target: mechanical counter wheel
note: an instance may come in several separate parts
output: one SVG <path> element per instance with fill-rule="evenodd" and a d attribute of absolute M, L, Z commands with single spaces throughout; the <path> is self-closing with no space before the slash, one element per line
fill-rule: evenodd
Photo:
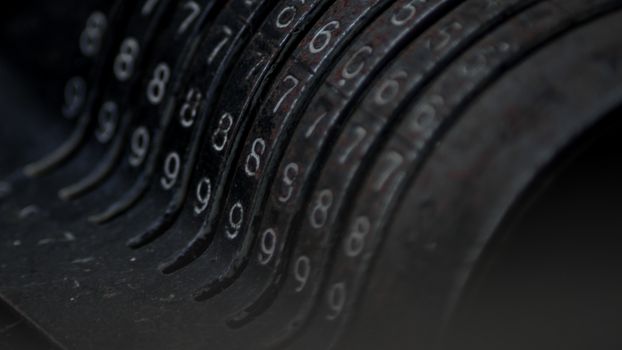
<path fill-rule="evenodd" d="M 1 111 L 0 194 L 0 344 L 6 349 L 330 349 L 482 349 L 621 348 L 622 276 L 619 201 L 622 70 L 622 0 L 227 0 L 64 1 L 46 5 L 27 0 L 6 6 L 0 30 Z"/>

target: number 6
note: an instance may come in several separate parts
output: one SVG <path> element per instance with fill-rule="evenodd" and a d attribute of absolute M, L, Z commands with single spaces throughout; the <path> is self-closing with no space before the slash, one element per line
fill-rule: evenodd
<path fill-rule="evenodd" d="M 330 43 L 332 39 L 332 31 L 340 28 L 340 22 L 336 21 L 331 21 L 322 27 L 315 35 L 309 44 L 309 50 L 312 54 L 316 54 L 323 51 Z"/>

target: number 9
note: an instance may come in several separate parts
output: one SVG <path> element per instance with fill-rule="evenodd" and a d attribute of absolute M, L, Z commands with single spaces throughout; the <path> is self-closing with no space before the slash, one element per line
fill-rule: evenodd
<path fill-rule="evenodd" d="M 295 289 L 296 292 L 301 292 L 304 288 L 307 282 L 311 272 L 311 265 L 310 260 L 307 256 L 302 256 L 297 259 L 294 268 L 294 276 L 299 285 Z"/>
<path fill-rule="evenodd" d="M 162 187 L 166 190 L 170 190 L 175 184 L 179 175 L 181 164 L 180 156 L 175 152 L 168 154 L 168 155 L 164 163 L 164 176 L 161 177 L 161 183 Z"/>
<path fill-rule="evenodd" d="M 274 229 L 268 228 L 262 235 L 260 244 L 261 246 L 261 251 L 259 254 L 259 261 L 261 265 L 266 265 L 270 262 L 274 255 L 276 248 L 276 233 Z"/>
<path fill-rule="evenodd" d="M 73 77 L 66 83 L 64 91 L 64 96 L 65 102 L 63 108 L 63 115 L 67 118 L 71 119 L 77 116 L 86 101 L 87 96 L 87 86 L 86 82 L 83 78 L 79 77 Z"/>
<path fill-rule="evenodd" d="M 337 319 L 343 310 L 346 302 L 346 287 L 345 283 L 341 282 L 333 285 L 330 289 L 328 293 L 327 298 L 328 304 L 330 311 L 326 318 L 330 321 Z"/>
<path fill-rule="evenodd" d="M 203 177 L 197 186 L 196 191 L 196 198 L 198 203 L 195 205 L 194 210 L 195 214 L 198 215 L 205 211 L 209 204 L 211 198 L 212 188 L 211 182 L 207 177 Z"/>
<path fill-rule="evenodd" d="M 131 139 L 131 148 L 130 153 L 129 162 L 131 166 L 136 167 L 140 166 L 143 162 L 147 154 L 148 150 L 150 146 L 150 137 L 149 133 L 145 127 L 138 127 L 134 132 Z"/>

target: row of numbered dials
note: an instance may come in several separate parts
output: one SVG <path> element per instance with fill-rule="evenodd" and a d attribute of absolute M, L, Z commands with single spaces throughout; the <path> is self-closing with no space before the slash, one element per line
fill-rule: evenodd
<path fill-rule="evenodd" d="M 55 176 L 64 180 L 57 193 L 64 200 L 85 202 L 86 218 L 94 224 L 104 224 L 129 214 L 141 219 L 142 230 L 129 233 L 128 245 L 136 250 L 173 233 L 183 238 L 174 254 L 157 266 L 164 274 L 174 273 L 200 259 L 213 260 L 209 273 L 196 285 L 195 298 L 200 301 L 225 292 L 232 284 L 253 284 L 254 295 L 225 321 L 232 329 L 244 328 L 258 319 L 270 331 L 266 347 L 299 341 L 322 344 L 336 339 L 352 315 L 400 197 L 442 136 L 486 87 L 549 40 L 613 6 L 615 0 L 437 0 L 227 0 L 142 0 L 138 1 L 101 1 L 85 16 L 82 28 L 76 29 L 74 75 L 67 77 L 58 114 L 74 127 L 66 142 L 47 156 L 23 168 L 28 177 Z"/>

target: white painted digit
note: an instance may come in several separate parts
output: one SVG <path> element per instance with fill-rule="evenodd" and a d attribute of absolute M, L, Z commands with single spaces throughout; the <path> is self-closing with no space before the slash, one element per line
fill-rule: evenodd
<path fill-rule="evenodd" d="M 342 152 L 338 160 L 341 165 L 345 164 L 356 148 L 360 145 L 367 135 L 367 130 L 361 126 L 357 126 L 354 130 L 354 137 L 352 141 L 348 147 Z"/>
<path fill-rule="evenodd" d="M 310 127 L 307 130 L 305 134 L 305 138 L 309 139 L 314 133 L 317 128 L 322 121 L 328 114 L 327 112 L 323 112 L 319 117 L 317 117 Z"/>
<path fill-rule="evenodd" d="M 413 0 L 402 7 L 395 12 L 391 18 L 391 23 L 396 26 L 399 27 L 403 26 L 411 20 L 417 15 L 417 9 L 415 3 L 426 3 L 428 0 Z"/>
<path fill-rule="evenodd" d="M 360 57 L 363 55 L 371 55 L 373 52 L 373 48 L 369 46 L 363 46 L 356 51 L 348 61 L 344 67 L 341 73 L 344 80 L 349 80 L 361 74 L 361 73 L 365 67 L 365 61 Z"/>
<path fill-rule="evenodd" d="M 266 150 L 266 144 L 262 137 L 254 140 L 250 154 L 249 154 L 246 159 L 245 171 L 248 177 L 255 177 L 261 166 L 261 158 L 264 154 Z"/>
<path fill-rule="evenodd" d="M 459 22 L 452 22 L 444 27 L 438 32 L 428 38 L 426 42 L 426 46 L 429 50 L 434 51 L 439 51 L 445 49 L 453 40 L 454 42 L 452 32 L 457 32 L 463 30 L 463 25 Z"/>
<path fill-rule="evenodd" d="M 213 149 L 219 152 L 223 151 L 228 141 L 229 137 L 229 133 L 232 129 L 234 123 L 232 115 L 229 113 L 224 113 L 220 118 L 217 130 L 213 133 L 212 138 L 212 145 Z"/>
<path fill-rule="evenodd" d="M 256 62 L 252 68 L 248 70 L 247 75 L 246 73 L 245 80 L 250 81 L 254 80 L 254 76 L 257 71 L 260 67 L 265 67 L 266 58 L 259 52 L 255 52 L 255 62 Z"/>
<path fill-rule="evenodd" d="M 320 229 L 324 227 L 328 219 L 328 213 L 330 209 L 333 204 L 334 198 L 333 192 L 329 190 L 323 190 L 318 195 L 314 206 L 312 211 L 310 217 L 311 226 L 315 229 Z"/>
<path fill-rule="evenodd" d="M 321 52 L 328 47 L 333 37 L 333 33 L 332 32 L 340 28 L 340 21 L 331 21 L 318 30 L 309 44 L 309 50 L 312 54 L 316 54 Z"/>
<path fill-rule="evenodd" d="M 383 167 L 384 170 L 376 180 L 373 187 L 376 192 L 381 191 L 384 187 L 393 174 L 400 168 L 404 161 L 404 157 L 400 154 L 394 151 L 389 152 L 384 154 L 382 160 L 385 165 L 387 165 Z"/>
<path fill-rule="evenodd" d="M 288 88 L 279 100 L 275 106 L 272 113 L 276 113 L 289 95 L 293 92 L 295 88 L 299 85 L 300 81 L 295 77 L 291 75 L 288 75 L 283 79 L 283 83 L 291 82 L 292 86 Z"/>
<path fill-rule="evenodd" d="M 305 256 L 300 256 L 296 261 L 294 265 L 294 277 L 298 284 L 295 289 L 296 292 L 301 292 L 305 287 L 311 272 L 311 263 L 309 258 Z"/>
<path fill-rule="evenodd" d="M 401 70 L 393 73 L 390 78 L 384 81 L 376 92 L 374 98 L 374 102 L 378 105 L 383 106 L 388 104 L 396 98 L 397 98 L 400 91 L 400 80 L 405 80 L 408 76 L 408 72 Z"/>
<path fill-rule="evenodd" d="M 180 35 L 186 32 L 190 26 L 196 19 L 200 15 L 201 8 L 195 1 L 189 1 L 184 5 L 184 9 L 189 10 L 189 14 L 181 24 L 179 28 L 177 33 Z"/>
<path fill-rule="evenodd" d="M 134 132 L 131 139 L 131 147 L 130 151 L 129 162 L 131 166 L 136 167 L 140 166 L 143 162 L 147 154 L 148 150 L 150 146 L 150 137 L 149 133 L 145 127 L 138 127 Z"/>
<path fill-rule="evenodd" d="M 133 75 L 136 61 L 140 52 L 140 46 L 136 39 L 130 37 L 125 39 L 122 44 L 120 48 L 119 52 L 115 59 L 113 70 L 116 78 L 120 81 L 126 81 Z"/>
<path fill-rule="evenodd" d="M 295 18 L 296 14 L 296 11 L 295 7 L 291 6 L 285 6 L 281 11 L 277 17 L 276 22 L 276 27 L 280 29 L 286 28 L 290 26 L 293 22 Z"/>
<path fill-rule="evenodd" d="M 212 190 L 212 185 L 210 179 L 204 176 L 199 182 L 196 189 L 196 194 L 197 204 L 195 204 L 194 211 L 197 216 L 204 212 L 207 208 L 209 204 L 211 198 Z"/>
<path fill-rule="evenodd" d="M 299 168 L 298 164 L 294 163 L 290 163 L 284 168 L 283 175 L 283 184 L 285 188 L 285 193 L 277 198 L 282 203 L 287 203 L 291 198 L 293 194 L 295 181 L 299 174 Z"/>
<path fill-rule="evenodd" d="M 225 35 L 223 38 L 216 46 L 212 51 L 208 57 L 207 62 L 210 66 L 211 65 L 222 49 L 228 42 L 230 39 L 233 33 L 231 29 L 224 25 L 222 29 Z"/>
<path fill-rule="evenodd" d="M 283 29 L 289 27 L 294 21 L 296 17 L 297 13 L 297 9 L 293 6 L 290 5 L 283 8 L 279 13 L 276 20 L 276 27 L 279 29 Z M 305 4 L 305 0 L 299 0 L 300 4 Z"/>
<path fill-rule="evenodd" d="M 168 65 L 164 63 L 159 63 L 154 71 L 152 80 L 149 82 L 147 90 L 147 98 L 149 102 L 155 105 L 161 103 L 166 93 L 167 85 L 171 77 L 171 73 L 170 69 Z"/>
<path fill-rule="evenodd" d="M 201 101 L 203 96 L 199 90 L 195 88 L 191 88 L 186 95 L 184 103 L 183 103 L 179 113 L 180 124 L 185 128 L 189 128 L 193 126 L 197 117 L 200 106 Z"/>
<path fill-rule="evenodd" d="M 181 166 L 181 160 L 179 154 L 174 152 L 168 154 L 165 160 L 164 165 L 164 175 L 161 177 L 160 182 L 164 190 L 171 190 L 177 181 L 180 172 Z"/>
<path fill-rule="evenodd" d="M 327 316 L 326 315 L 327 320 L 332 321 L 338 318 L 343 311 L 346 303 L 346 287 L 345 283 L 341 282 L 335 284 L 331 286 L 328 292 L 327 299 L 329 310 L 330 310 Z"/>
<path fill-rule="evenodd" d="M 269 228 L 261 234 L 260 245 L 261 249 L 258 255 L 258 260 L 261 265 L 266 265 L 273 259 L 276 248 L 276 244 L 277 238 L 275 230 L 271 228 Z"/>
<path fill-rule="evenodd" d="M 444 100 L 442 96 L 438 95 L 433 95 L 433 96 L 417 106 L 417 107 L 412 118 L 412 122 L 410 124 L 410 128 L 419 132 L 421 132 L 427 137 L 433 131 L 432 128 L 435 123 L 437 123 L 437 118 L 438 114 L 437 109 L 444 105 Z"/>
<path fill-rule="evenodd" d="M 241 203 L 237 201 L 232 207 L 229 212 L 229 225 L 233 230 L 226 229 L 226 235 L 228 239 L 233 240 L 238 237 L 244 218 L 244 209 Z"/>
<path fill-rule="evenodd" d="M 367 217 L 361 216 L 356 219 L 354 223 L 350 233 L 346 239 L 344 243 L 344 247 L 345 253 L 348 257 L 353 258 L 359 256 L 362 252 L 365 246 L 365 242 L 370 232 L 371 228 L 371 223 Z"/>
<path fill-rule="evenodd" d="M 67 118 L 72 119 L 76 117 L 84 106 L 87 98 L 87 86 L 86 82 L 83 78 L 79 77 L 73 77 L 66 83 L 64 91 L 64 103 L 62 109 L 63 115 Z"/>
<path fill-rule="evenodd" d="M 119 119 L 118 111 L 118 107 L 116 103 L 111 101 L 107 101 L 102 105 L 100 110 L 98 114 L 98 126 L 95 133 L 97 139 L 100 143 L 105 144 L 109 142 L 113 137 L 117 127 Z"/>
<path fill-rule="evenodd" d="M 92 13 L 87 20 L 86 25 L 80 36 L 80 48 L 83 55 L 87 57 L 93 57 L 98 53 L 101 47 L 108 24 L 106 16 L 101 12 L 97 11 Z"/>

